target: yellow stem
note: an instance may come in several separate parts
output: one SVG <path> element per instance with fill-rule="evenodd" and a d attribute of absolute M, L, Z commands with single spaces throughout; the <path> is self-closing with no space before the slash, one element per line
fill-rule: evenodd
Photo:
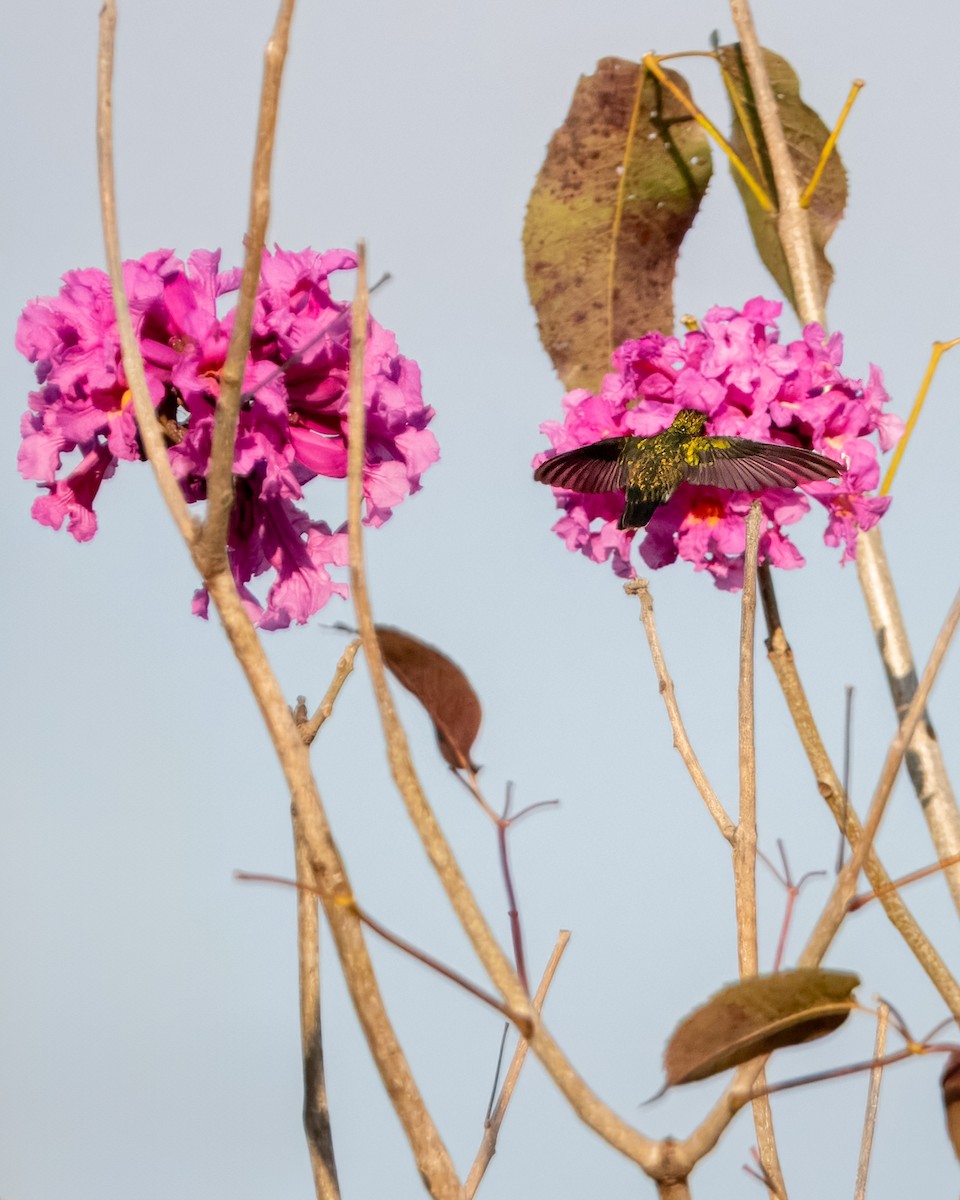
<path fill-rule="evenodd" d="M 818 163 L 810 180 L 800 197 L 799 203 L 801 208 L 809 207 L 814 193 L 819 183 L 845 122 L 860 91 L 865 85 L 863 80 L 857 79 L 852 82 L 851 88 L 843 108 L 833 129 L 823 147 Z"/>
<path fill-rule="evenodd" d="M 894 478 L 923 406 L 933 378 L 943 354 L 960 344 L 960 338 L 955 338 L 947 342 L 934 342 L 927 368 L 900 442 L 897 446 L 879 492 L 881 496 L 889 493 Z"/>
<path fill-rule="evenodd" d="M 775 207 L 769 197 L 731 146 L 719 131 L 705 115 L 666 75 L 659 65 L 659 61 L 651 52 L 642 59 L 643 64 L 666 89 L 672 94 L 691 116 L 716 142 L 730 161 L 732 166 L 740 175 L 764 211 L 773 212 Z"/>

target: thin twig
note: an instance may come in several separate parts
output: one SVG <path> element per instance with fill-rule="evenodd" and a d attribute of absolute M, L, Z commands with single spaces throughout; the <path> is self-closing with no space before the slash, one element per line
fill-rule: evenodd
<path fill-rule="evenodd" d="M 356 305 L 351 342 L 348 469 L 348 518 L 351 588 L 362 643 L 380 715 L 392 775 L 410 817 L 454 911 L 488 975 L 510 1009 L 517 1017 L 534 1025 L 529 1045 L 582 1121 L 656 1180 L 673 1171 L 672 1144 L 651 1140 L 624 1121 L 590 1089 L 543 1026 L 508 959 L 500 947 L 467 884 L 424 793 L 412 761 L 406 735 L 398 719 L 387 682 L 374 623 L 364 567 L 361 516 L 364 451 L 364 401 L 361 351 L 366 325 Z M 358 299 L 365 295 L 362 245 L 358 254 Z"/>
<path fill-rule="evenodd" d="M 249 348 L 255 300 L 262 267 L 262 259 L 270 210 L 270 177 L 282 79 L 295 0 L 281 0 L 276 23 L 264 50 L 264 63 L 251 188 L 245 258 L 241 283 L 226 360 L 220 374 L 220 388 L 215 413 L 211 452 L 207 473 L 207 516 L 198 552 L 204 577 L 226 567 L 226 544 L 230 514 L 234 501 L 234 450 L 245 367 Z"/>
<path fill-rule="evenodd" d="M 625 593 L 639 596 L 641 604 L 641 616 L 658 682 L 673 732 L 674 743 L 702 799 L 723 837 L 732 844 L 734 839 L 735 827 L 709 782 L 687 736 L 676 698 L 675 689 L 664 658 L 655 623 L 653 603 L 648 580 L 636 579 L 624 585 Z"/>
<path fill-rule="evenodd" d="M 903 758 L 915 728 L 923 716 L 926 702 L 960 618 L 960 592 L 958 592 L 939 634 L 910 707 L 890 745 L 863 829 L 863 836 L 854 850 L 850 861 L 837 877 L 832 893 L 799 961 L 800 966 L 816 965 L 822 958 L 848 912 L 848 905 L 855 892 L 858 878 L 876 834 Z M 959 1019 L 960 1012 L 951 1009 Z"/>
<path fill-rule="evenodd" d="M 317 880 L 331 897 L 352 895 L 341 857 L 333 840 L 309 764 L 309 754 L 228 570 L 221 570 L 204 581 L 262 715 L 290 791 L 295 820 L 302 829 Z M 456 1171 L 420 1095 L 384 1007 L 357 915 L 331 901 L 325 903 L 325 911 L 352 999 L 384 1086 L 403 1124 L 425 1186 L 436 1200 L 459 1200 L 460 1186 Z M 112 113 L 111 82 L 116 16 L 112 0 L 102 10 L 99 61 L 98 139 L 101 175 L 101 199 L 107 256 L 120 327 L 129 319 L 118 246 L 110 125 Z M 160 481 L 160 491 L 186 542 L 194 550 L 194 525 L 184 514 L 182 495 L 163 485 L 164 472 L 169 470 L 165 447 L 148 433 L 155 418 L 145 386 L 143 366 L 136 340 L 126 337 L 122 342 L 124 370 L 135 397 L 145 450 Z"/>
<path fill-rule="evenodd" d="M 754 684 L 754 659 L 757 565 L 762 507 L 754 500 L 747 516 L 739 659 L 738 707 L 739 727 L 738 753 L 740 784 L 740 806 L 733 851 L 739 972 L 741 977 L 754 976 L 759 972 L 756 875 L 757 835 Z M 769 1100 L 765 1095 L 754 1099 L 752 1107 L 761 1165 L 777 1196 L 785 1196 L 785 1186 L 779 1161 Z M 762 1088 L 766 1082 L 762 1073 L 757 1079 Z"/>
<path fill-rule="evenodd" d="M 528 1042 L 521 1038 L 516 1048 L 499 1095 L 487 1121 L 481 1144 L 464 1185 L 464 1200 L 472 1200 L 492 1158 L 495 1154 L 500 1129 L 515 1090 L 528 1051 Z M 569 931 L 561 930 L 538 987 L 533 1003 L 535 1010 L 540 1013 L 557 968 L 571 936 Z"/>
<path fill-rule="evenodd" d="M 105 250 L 121 346 L 124 371 L 132 396 L 139 434 L 146 454 L 155 475 L 162 498 L 187 546 L 192 548 L 200 526 L 190 514 L 179 483 L 173 475 L 162 430 L 147 386 L 144 367 L 133 326 L 123 280 L 115 190 L 112 123 L 112 87 L 116 25 L 116 0 L 106 0 L 101 10 L 98 67 L 97 141 L 100 202 Z"/>
<path fill-rule="evenodd" d="M 883 545 L 880 529 L 878 525 L 868 531 L 859 533 L 857 543 L 857 572 L 866 603 L 869 618 L 887 675 L 888 683 L 898 718 L 902 717 L 915 692 L 917 675 L 913 656 Z M 924 713 L 924 720 L 918 724 L 906 756 L 906 765 L 938 857 L 949 858 L 960 851 L 960 812 L 947 772 L 938 738 L 928 716 Z M 945 872 L 945 878 L 956 908 L 960 913 L 960 868 Z"/>
<path fill-rule="evenodd" d="M 353 669 L 355 657 L 360 646 L 359 638 L 350 643 L 339 659 L 334 676 L 321 703 L 311 719 L 298 725 L 302 739 L 306 745 L 310 745 L 325 722 L 331 716 L 334 704 L 347 678 Z"/>
<path fill-rule="evenodd" d="M 878 1063 L 871 1071 L 865 1117 L 858 1164 L 854 1200 L 866 1200 L 866 1185 L 876 1125 L 883 1068 L 879 1061 L 884 1058 L 889 1010 L 887 1004 L 881 1003 L 879 1007 L 876 1036 L 873 1057 Z"/>
<path fill-rule="evenodd" d="M 819 732 L 796 666 L 795 660 L 781 623 L 769 569 L 765 564 L 758 574 L 768 629 L 768 655 L 816 781 L 817 787 L 851 846 L 855 847 L 862 838 L 862 828 L 852 806 L 848 802 Z M 871 849 L 864 863 L 864 870 L 882 905 L 888 918 L 900 934 L 952 1012 L 960 1011 L 960 987 L 937 950 L 910 912 L 899 893 L 890 886 L 891 880 L 875 851 Z"/>
<path fill-rule="evenodd" d="M 304 1089 L 303 1122 L 317 1200 L 340 1200 L 340 1196 L 325 1079 L 321 1013 L 319 921 L 317 896 L 306 890 L 307 885 L 315 889 L 315 878 L 306 839 L 294 818 L 293 827 L 297 881 L 305 886 L 297 890 L 297 941 L 301 1039 Z"/>

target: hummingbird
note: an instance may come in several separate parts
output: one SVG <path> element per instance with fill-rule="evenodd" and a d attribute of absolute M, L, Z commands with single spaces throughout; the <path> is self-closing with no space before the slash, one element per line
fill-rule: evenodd
<path fill-rule="evenodd" d="M 774 487 L 793 488 L 802 482 L 828 479 L 843 474 L 843 465 L 811 450 L 779 443 L 767 443 L 735 437 L 705 435 L 706 414 L 694 409 L 680 409 L 670 427 L 651 437 L 631 436 L 611 437 L 558 455 L 542 463 L 534 473 L 535 481 L 581 493 L 625 492 L 625 505 L 617 526 L 622 530 L 645 527 L 659 506 L 667 501 L 682 482 L 752 492 Z"/>

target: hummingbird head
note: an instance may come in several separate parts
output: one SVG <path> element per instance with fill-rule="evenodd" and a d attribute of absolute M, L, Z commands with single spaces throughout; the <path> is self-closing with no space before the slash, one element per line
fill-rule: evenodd
<path fill-rule="evenodd" d="M 698 410 L 690 409 L 682 409 L 677 413 L 671 426 L 672 430 L 689 435 L 698 436 L 702 434 L 706 423 L 706 414 Z"/>

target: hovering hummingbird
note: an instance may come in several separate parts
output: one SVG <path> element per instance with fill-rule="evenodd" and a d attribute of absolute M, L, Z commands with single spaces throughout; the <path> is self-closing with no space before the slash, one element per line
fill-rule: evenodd
<path fill-rule="evenodd" d="M 560 454 L 542 463 L 534 473 L 535 481 L 581 493 L 602 493 L 625 489 L 625 506 L 618 523 L 620 530 L 644 527 L 658 507 L 667 501 L 682 482 L 751 492 L 773 487 L 792 488 L 805 481 L 823 480 L 840 475 L 846 469 L 838 462 L 807 449 L 734 437 L 704 435 L 706 415 L 698 410 L 680 409 L 670 427 L 652 437 L 628 436 L 612 437 Z"/>

